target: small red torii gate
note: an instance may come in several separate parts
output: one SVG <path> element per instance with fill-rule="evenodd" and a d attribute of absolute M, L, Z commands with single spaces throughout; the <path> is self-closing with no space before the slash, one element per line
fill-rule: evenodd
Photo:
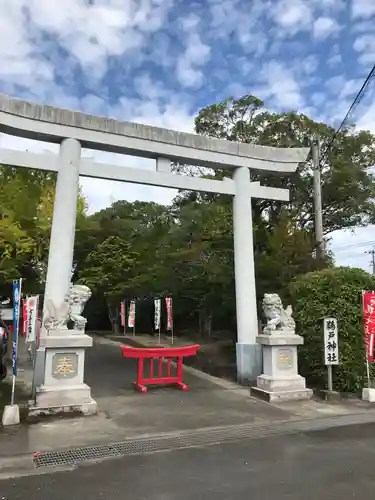
<path fill-rule="evenodd" d="M 200 345 L 196 345 L 177 347 L 169 347 L 165 348 L 161 347 L 147 348 L 132 347 L 123 345 L 120 346 L 123 357 L 137 359 L 137 378 L 134 384 L 136 389 L 144 393 L 148 391 L 146 385 L 177 385 L 178 388 L 184 391 L 188 391 L 188 387 L 183 381 L 183 358 L 196 355 Z M 149 376 L 144 375 L 144 359 L 149 359 L 150 363 Z M 176 375 L 172 375 L 171 366 L 171 361 L 177 359 L 177 371 Z M 158 366 L 157 375 L 154 377 L 154 360 L 158 359 Z M 167 374 L 163 376 L 163 363 L 166 361 L 167 367 Z"/>

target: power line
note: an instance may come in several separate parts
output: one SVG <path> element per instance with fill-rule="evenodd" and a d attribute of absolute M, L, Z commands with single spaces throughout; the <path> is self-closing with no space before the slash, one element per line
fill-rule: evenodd
<path fill-rule="evenodd" d="M 340 247 L 335 248 L 331 248 L 331 250 L 335 253 L 339 251 L 344 251 L 356 248 L 367 247 L 365 246 L 375 245 L 375 241 L 373 240 L 371 241 L 360 242 L 353 244 L 347 245 Z"/>
<path fill-rule="evenodd" d="M 371 260 L 372 274 L 375 275 L 375 248 L 373 248 L 369 251 L 364 253 L 367 253 L 371 255 Z"/>
<path fill-rule="evenodd" d="M 366 78 L 362 86 L 355 97 L 344 118 L 339 126 L 336 130 L 333 136 L 325 149 L 324 153 L 320 156 L 320 162 L 322 162 L 325 158 L 332 146 L 336 138 L 346 123 L 349 117 L 354 109 L 360 102 L 371 80 L 375 75 L 375 64 L 369 73 Z"/>

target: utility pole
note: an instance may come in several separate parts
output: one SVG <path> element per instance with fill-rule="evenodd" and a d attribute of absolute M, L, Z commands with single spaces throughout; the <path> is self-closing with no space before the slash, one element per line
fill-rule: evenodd
<path fill-rule="evenodd" d="M 324 259 L 325 252 L 323 234 L 323 224 L 322 207 L 321 184 L 320 155 L 320 142 L 318 137 L 314 137 L 312 141 L 311 147 L 313 166 L 313 175 L 314 197 L 315 226 L 316 253 L 317 261 L 320 262 Z"/>
<path fill-rule="evenodd" d="M 364 252 L 371 255 L 371 262 L 372 270 L 372 274 L 375 275 L 375 248 L 373 248 L 373 249 L 367 252 L 368 251 Z"/>

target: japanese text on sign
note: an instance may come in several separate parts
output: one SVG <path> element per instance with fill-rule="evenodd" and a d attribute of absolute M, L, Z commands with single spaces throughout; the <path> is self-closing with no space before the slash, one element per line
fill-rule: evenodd
<path fill-rule="evenodd" d="M 363 317 L 364 339 L 365 346 L 366 350 L 367 358 L 369 362 L 375 362 L 375 355 L 374 351 L 375 343 L 375 292 L 363 292 Z"/>
<path fill-rule="evenodd" d="M 160 329 L 161 319 L 161 299 L 155 299 L 154 302 L 154 307 L 155 311 L 154 318 L 154 326 L 156 330 L 159 330 Z"/>
<path fill-rule="evenodd" d="M 130 303 L 128 319 L 128 327 L 133 328 L 134 328 L 135 324 L 135 312 L 136 314 L 135 307 L 135 302 L 133 299 Z"/>
<path fill-rule="evenodd" d="M 336 318 L 324 318 L 324 349 L 325 365 L 334 365 L 339 364 L 339 356 L 338 335 L 338 331 L 337 322 Z"/>

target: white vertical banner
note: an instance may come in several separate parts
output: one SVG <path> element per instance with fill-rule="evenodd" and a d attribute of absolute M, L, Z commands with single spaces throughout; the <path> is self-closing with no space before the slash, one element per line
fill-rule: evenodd
<path fill-rule="evenodd" d="M 135 300 L 131 300 L 130 303 L 129 307 L 128 322 L 128 327 L 134 329 L 135 325 L 135 316 L 136 312 L 135 307 Z"/>
<path fill-rule="evenodd" d="M 39 295 L 27 297 L 26 302 L 26 313 L 27 317 L 26 324 L 26 342 L 29 343 L 36 342 L 37 317 L 38 309 Z"/>
<path fill-rule="evenodd" d="M 161 322 L 161 299 L 155 299 L 154 302 L 154 313 L 155 311 L 154 318 L 154 324 L 155 330 L 160 330 Z"/>

